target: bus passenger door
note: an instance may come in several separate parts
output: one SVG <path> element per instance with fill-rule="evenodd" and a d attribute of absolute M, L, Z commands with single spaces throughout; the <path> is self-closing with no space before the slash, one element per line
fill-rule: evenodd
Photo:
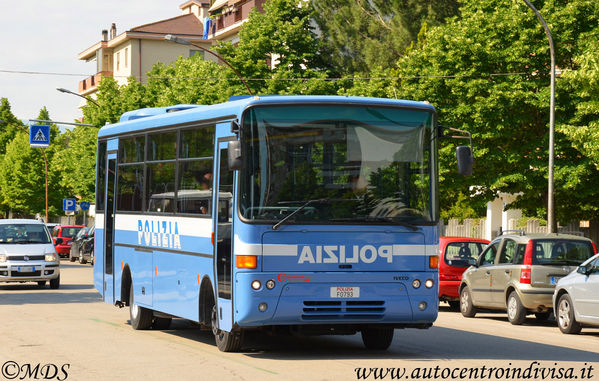
<path fill-rule="evenodd" d="M 218 161 L 216 165 L 218 172 L 216 180 L 217 187 L 217 191 L 214 197 L 215 203 L 213 208 L 214 230 L 215 235 L 214 248 L 216 289 L 217 293 L 217 304 L 219 323 L 219 329 L 226 331 L 231 331 L 233 322 L 232 283 L 232 222 L 233 218 L 232 213 L 233 172 L 228 169 L 227 148 L 227 142 L 219 138 L 218 149 Z"/>
<path fill-rule="evenodd" d="M 104 247 L 105 249 L 103 259 L 103 289 L 104 287 L 103 298 L 106 303 L 114 303 L 114 251 L 113 247 L 114 235 L 115 194 L 116 188 L 116 153 L 107 154 L 106 191 L 104 229 Z"/>

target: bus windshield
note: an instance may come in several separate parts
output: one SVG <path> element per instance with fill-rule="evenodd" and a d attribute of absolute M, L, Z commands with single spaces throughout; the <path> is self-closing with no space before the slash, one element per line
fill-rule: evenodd
<path fill-rule="evenodd" d="M 240 211 L 243 218 L 252 222 L 277 222 L 294 213 L 285 223 L 355 224 L 431 224 L 437 220 L 435 171 L 436 171 L 434 115 L 431 111 L 364 105 L 332 105 L 263 106 L 251 108 L 244 114 L 241 133 L 244 169 L 240 171 Z"/>

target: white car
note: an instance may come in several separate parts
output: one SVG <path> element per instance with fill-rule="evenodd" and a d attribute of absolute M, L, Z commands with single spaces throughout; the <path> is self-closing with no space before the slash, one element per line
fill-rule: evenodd
<path fill-rule="evenodd" d="M 0 219 L 0 282 L 36 282 L 42 288 L 48 280 L 52 289 L 58 289 L 60 284 L 59 257 L 56 252 L 51 236 L 45 224 L 36 220 L 20 219 Z"/>
<path fill-rule="evenodd" d="M 599 326 L 599 254 L 596 254 L 580 265 L 577 270 L 562 278 L 557 283 L 553 297 L 553 304 L 557 322 L 560 329 L 563 333 L 570 334 L 574 334 L 579 333 L 583 325 L 595 326 Z"/>

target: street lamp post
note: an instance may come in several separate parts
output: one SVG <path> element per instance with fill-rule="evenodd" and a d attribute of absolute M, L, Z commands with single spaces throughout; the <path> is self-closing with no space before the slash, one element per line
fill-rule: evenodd
<path fill-rule="evenodd" d="M 180 44 L 187 45 L 191 45 L 201 50 L 209 53 L 213 55 L 219 59 L 224 63 L 230 68 L 232 69 L 239 79 L 245 86 L 249 94 L 250 95 L 254 95 L 253 94 L 248 85 L 246 81 L 241 75 L 228 61 L 218 54 L 212 50 L 208 49 L 184 39 L 171 34 L 167 34 L 164 38 L 165 40 L 174 42 Z"/>
<path fill-rule="evenodd" d="M 58 91 L 64 93 L 75 95 L 85 99 L 90 102 L 91 102 L 97 106 L 100 107 L 100 106 L 93 98 L 79 94 L 77 93 L 64 88 L 57 88 Z"/>
<path fill-rule="evenodd" d="M 553 233 L 557 231 L 557 226 L 554 211 L 554 135 L 555 93 L 555 55 L 553 39 L 549 29 L 544 19 L 535 7 L 531 4 L 529 0 L 523 0 L 529 8 L 533 10 L 539 20 L 542 24 L 548 39 L 550 47 L 551 67 L 551 76 L 550 111 L 549 151 L 548 174 L 548 192 L 547 215 L 547 224 L 549 233 Z"/>

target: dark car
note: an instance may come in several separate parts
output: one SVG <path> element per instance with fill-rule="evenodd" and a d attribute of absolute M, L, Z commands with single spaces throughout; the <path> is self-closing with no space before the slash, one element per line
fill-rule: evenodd
<path fill-rule="evenodd" d="M 85 237 L 82 241 L 81 245 L 79 249 L 79 262 L 83 264 L 89 262 L 92 266 L 94 263 L 94 244 L 95 226 L 89 227 L 89 229 Z"/>
<path fill-rule="evenodd" d="M 56 251 L 60 257 L 68 257 L 70 253 L 70 247 L 69 243 L 77 234 L 85 226 L 79 225 L 59 225 L 54 228 L 52 232 L 52 236 Z M 57 238 L 62 238 L 62 242 L 57 242 Z"/>
<path fill-rule="evenodd" d="M 79 231 L 75 237 L 69 242 L 70 247 L 69 260 L 74 263 L 77 259 L 81 260 L 80 254 L 80 250 L 84 240 L 86 239 L 90 228 L 85 227 Z"/>

